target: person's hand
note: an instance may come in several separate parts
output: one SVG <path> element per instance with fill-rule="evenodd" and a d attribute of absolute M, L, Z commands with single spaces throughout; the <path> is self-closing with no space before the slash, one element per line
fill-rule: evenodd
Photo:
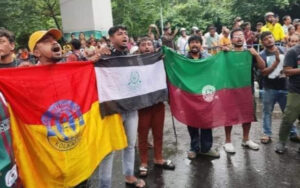
<path fill-rule="evenodd" d="M 276 48 L 274 52 L 275 54 L 276 60 L 279 61 L 280 61 L 280 56 L 279 58 L 280 53 L 278 48 L 276 47 L 274 48 Z"/>
<path fill-rule="evenodd" d="M 249 47 L 249 52 L 254 56 L 259 56 L 258 52 L 252 47 L 250 49 Z"/>
<path fill-rule="evenodd" d="M 280 53 L 278 47 L 275 46 L 274 48 L 270 50 L 270 52 L 275 54 L 276 60 L 276 61 L 280 61 L 279 54 L 280 56 Z"/>
<path fill-rule="evenodd" d="M 23 61 L 23 63 L 22 61 L 18 67 L 30 67 L 35 65 L 28 61 Z"/>
<path fill-rule="evenodd" d="M 101 55 L 100 54 L 96 54 L 94 55 L 89 58 L 88 57 L 88 61 L 91 61 L 95 63 L 100 59 Z"/>
<path fill-rule="evenodd" d="M 106 47 L 101 47 L 101 48 L 96 50 L 96 54 L 99 54 L 100 56 L 105 55 L 111 55 L 111 52 L 109 48 L 105 46 Z"/>
<path fill-rule="evenodd" d="M 226 52 L 230 51 L 230 48 L 227 46 L 222 46 L 221 49 L 222 51 Z"/>

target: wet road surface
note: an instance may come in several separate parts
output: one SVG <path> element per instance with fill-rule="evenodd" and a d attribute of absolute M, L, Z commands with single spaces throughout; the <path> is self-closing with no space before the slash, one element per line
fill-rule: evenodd
<path fill-rule="evenodd" d="M 219 149 L 221 155 L 219 159 L 213 159 L 203 156 L 199 156 L 193 160 L 187 159 L 186 153 L 189 149 L 189 136 L 186 126 L 175 120 L 178 142 L 176 143 L 169 109 L 167 108 L 164 131 L 164 146 L 163 152 L 165 159 L 170 159 L 175 163 L 176 167 L 175 171 L 162 170 L 153 166 L 153 150 L 150 149 L 149 173 L 145 180 L 149 188 L 224 188 L 278 188 L 284 188 L 288 187 L 295 188 L 300 188 L 300 154 L 297 152 L 300 145 L 289 141 L 287 145 L 289 150 L 283 155 L 279 155 L 274 152 L 275 145 L 278 140 L 278 132 L 280 124 L 280 114 L 275 114 L 273 120 L 273 141 L 267 145 L 260 144 L 260 150 L 256 151 L 245 149 L 241 146 L 242 136 L 242 127 L 238 125 L 233 127 L 232 134 L 232 141 L 236 150 L 236 154 L 227 154 L 222 147 L 225 139 L 224 132 L 224 128 L 213 129 L 214 147 Z M 117 151 L 114 158 L 113 175 L 113 188 L 121 188 L 125 187 L 124 180 L 122 173 L 121 152 Z M 260 143 L 262 121 L 260 117 L 257 122 L 252 124 L 251 132 L 250 134 L 253 141 Z M 94 174 L 89 187 L 97 187 L 99 178 Z M 136 157 L 136 174 L 139 164 L 139 157 L 137 152 Z"/>

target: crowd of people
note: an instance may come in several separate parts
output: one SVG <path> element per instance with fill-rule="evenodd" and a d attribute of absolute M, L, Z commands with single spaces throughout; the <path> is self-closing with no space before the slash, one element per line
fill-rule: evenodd
<path fill-rule="evenodd" d="M 272 138 L 272 113 L 277 102 L 283 113 L 283 117 L 280 128 L 279 141 L 276 146 L 275 151 L 282 154 L 286 151 L 286 144 L 289 136 L 292 141 L 300 142 L 300 137 L 296 127 L 296 121 L 300 114 L 300 19 L 293 19 L 289 16 L 284 16 L 282 26 L 271 11 L 265 14 L 265 24 L 259 21 L 256 25 L 256 31 L 252 31 L 251 23 L 243 21 L 240 17 L 235 18 L 231 31 L 227 26 L 222 27 L 221 34 L 217 33 L 216 27 L 208 26 L 208 32 L 203 35 L 201 30 L 195 26 L 191 28 L 190 36 L 187 35 L 187 30 L 183 28 L 172 31 L 171 24 L 167 24 L 161 37 L 157 25 L 150 24 L 147 35 L 139 38 L 137 43 L 128 36 L 127 28 L 123 26 L 115 26 L 110 28 L 108 32 L 109 36 L 96 40 L 92 34 L 87 41 L 82 32 L 78 39 L 73 34 L 69 43 L 63 49 L 58 42 L 62 35 L 61 31 L 54 29 L 43 31 L 36 31 L 30 36 L 28 44 L 29 50 L 24 48 L 15 53 L 15 41 L 12 32 L 0 28 L 0 68 L 5 68 L 46 65 L 60 62 L 89 61 L 96 61 L 105 56 L 125 56 L 129 54 L 138 54 L 153 53 L 163 45 L 171 48 L 191 59 L 204 59 L 214 55 L 220 51 L 249 51 L 253 57 L 252 81 L 253 83 L 258 72 L 262 81 L 263 95 L 262 103 L 263 107 L 262 130 L 261 144 L 269 144 Z M 138 137 L 138 152 L 141 163 L 138 169 L 140 177 L 146 177 L 148 173 L 148 152 L 149 148 L 148 135 L 151 129 L 153 135 L 154 165 L 165 170 L 175 170 L 175 165 L 171 160 L 163 158 L 163 132 L 165 113 L 165 103 L 160 103 L 140 110 L 121 114 L 128 142 L 128 146 L 122 151 L 122 164 L 125 183 L 137 187 L 146 187 L 145 181 L 135 176 L 135 145 Z M 213 129 L 199 129 L 186 125 L 190 136 L 190 148 L 186 156 L 193 161 L 198 155 L 204 155 L 216 158 L 220 157 L 219 151 L 213 147 Z M 98 173 L 101 181 L 101 188 L 111 187 L 114 152 L 112 152 L 101 162 Z M 243 135 L 242 146 L 258 151 L 260 146 L 249 138 L 251 122 L 243 123 Z M 223 146 L 224 150 L 229 153 L 236 153 L 231 137 L 232 126 L 225 126 L 225 142 Z M 8 118 L 1 116 L 1 122 Z M 5 100 L 1 94 L 0 100 Z M 178 31 L 180 35 L 176 41 Z M 8 108 L 3 104 L 1 108 Z"/>

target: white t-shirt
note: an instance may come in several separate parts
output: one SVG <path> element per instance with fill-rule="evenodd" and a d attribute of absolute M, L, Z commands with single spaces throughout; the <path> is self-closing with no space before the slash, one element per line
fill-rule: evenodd
<path fill-rule="evenodd" d="M 179 51 L 181 54 L 185 54 L 186 48 L 187 48 L 187 44 L 189 37 L 190 36 L 186 36 L 185 38 L 181 36 L 178 38 L 177 44 Z"/>

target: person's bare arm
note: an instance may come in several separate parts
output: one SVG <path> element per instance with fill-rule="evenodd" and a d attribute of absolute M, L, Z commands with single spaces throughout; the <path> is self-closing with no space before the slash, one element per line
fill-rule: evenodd
<path fill-rule="evenodd" d="M 270 67 L 267 67 L 262 70 L 261 71 L 262 75 L 265 76 L 266 76 L 273 72 L 276 68 L 280 62 L 279 53 L 279 51 L 277 47 L 275 51 L 275 55 L 276 59 L 275 60 Z"/>
<path fill-rule="evenodd" d="M 259 70 L 263 70 L 265 67 L 265 62 L 255 49 L 253 47 L 249 49 L 249 51 L 253 56 L 256 60 L 257 64 L 258 65 L 256 65 Z"/>
<path fill-rule="evenodd" d="M 284 72 L 286 76 L 289 76 L 300 75 L 300 69 L 299 68 L 295 68 L 287 66 L 288 67 L 284 67 Z"/>

